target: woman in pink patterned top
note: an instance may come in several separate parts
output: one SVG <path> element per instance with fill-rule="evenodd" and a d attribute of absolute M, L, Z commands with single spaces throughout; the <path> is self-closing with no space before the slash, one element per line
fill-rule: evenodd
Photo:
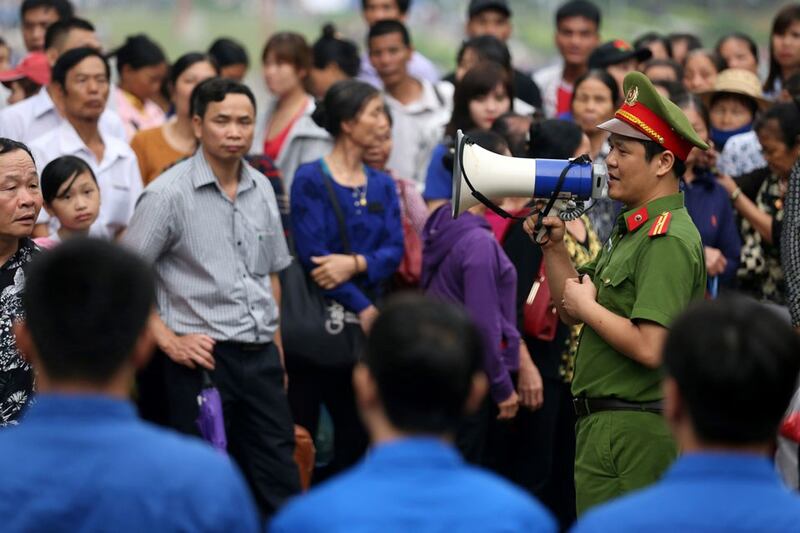
<path fill-rule="evenodd" d="M 165 55 L 159 45 L 141 34 L 128 37 L 123 45 L 112 54 L 116 59 L 120 82 L 112 96 L 112 104 L 119 115 L 125 127 L 127 140 L 130 141 L 137 131 L 161 126 L 166 120 L 165 112 L 152 100 L 159 95 L 162 85 L 168 73 L 168 66 Z"/>
<path fill-rule="evenodd" d="M 380 140 L 366 151 L 363 160 L 365 164 L 390 175 L 395 181 L 402 216 L 407 218 L 416 232 L 421 235 L 428 216 L 428 210 L 421 194 L 413 181 L 393 175 L 391 171 L 385 167 L 390 156 L 392 148 L 392 142 L 391 129 L 389 128 L 386 133 L 380 136 Z"/>

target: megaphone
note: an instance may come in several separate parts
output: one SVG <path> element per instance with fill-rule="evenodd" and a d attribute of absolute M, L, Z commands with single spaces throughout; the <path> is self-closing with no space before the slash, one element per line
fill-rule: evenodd
<path fill-rule="evenodd" d="M 455 157 L 453 168 L 452 215 L 455 218 L 468 209 L 481 203 L 497 210 L 489 198 L 522 197 L 551 200 L 550 212 L 555 211 L 564 219 L 577 218 L 584 210 L 583 205 L 586 200 L 602 198 L 607 184 L 607 170 L 603 164 L 594 164 L 589 160 L 566 160 L 519 158 L 499 155 L 474 144 L 460 129 L 457 133 Z M 551 213 L 545 212 L 543 217 Z"/>

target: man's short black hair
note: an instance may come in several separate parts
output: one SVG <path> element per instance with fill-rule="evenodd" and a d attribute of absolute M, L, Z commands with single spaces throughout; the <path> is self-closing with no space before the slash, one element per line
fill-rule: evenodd
<path fill-rule="evenodd" d="M 190 115 L 204 118 L 208 105 L 212 102 L 222 102 L 228 94 L 242 94 L 248 97 L 252 105 L 255 115 L 256 107 L 256 101 L 254 95 L 248 86 L 233 80 L 225 78 L 215 77 L 206 80 L 197 85 L 192 92 L 190 100 Z"/>
<path fill-rule="evenodd" d="M 593 21 L 599 31 L 601 23 L 601 13 L 599 8 L 594 4 L 586 0 L 572 0 L 562 5 L 556 12 L 555 20 L 557 26 L 563 20 L 570 18 L 581 17 Z"/>
<path fill-rule="evenodd" d="M 639 49 L 647 47 L 652 43 L 657 42 L 662 44 L 670 58 L 672 57 L 672 43 L 667 37 L 656 32 L 648 32 L 638 37 L 634 42 L 632 46 L 636 49 Z"/>
<path fill-rule="evenodd" d="M 19 141 L 3 137 L 0 137 L 0 156 L 14 151 L 21 150 L 28 154 L 30 156 L 31 160 L 35 162 L 34 158 L 31 151 L 27 145 Z"/>
<path fill-rule="evenodd" d="M 74 8 L 72 4 L 69 0 L 24 0 L 21 5 L 20 12 L 20 18 L 23 19 L 26 13 L 31 10 L 42 8 L 56 10 L 59 16 L 59 20 L 63 20 L 70 18 L 74 15 Z"/>
<path fill-rule="evenodd" d="M 401 14 L 406 14 L 410 8 L 411 4 L 411 0 L 394 0 Z M 362 0 L 362 10 L 366 10 L 369 0 Z"/>
<path fill-rule="evenodd" d="M 373 38 L 394 33 L 398 33 L 401 35 L 403 42 L 407 47 L 411 45 L 411 39 L 407 28 L 402 22 L 395 20 L 381 20 L 372 25 L 369 30 L 367 41 L 369 48 L 369 44 Z"/>
<path fill-rule="evenodd" d="M 78 29 L 91 32 L 95 32 L 95 28 L 92 23 L 84 19 L 76 17 L 71 17 L 66 19 L 62 19 L 56 22 L 47 28 L 45 35 L 45 39 L 44 46 L 45 50 L 61 45 L 71 30 Z"/>
<path fill-rule="evenodd" d="M 418 433 L 441 434 L 454 431 L 462 418 L 466 401 L 471 391 L 474 375 L 481 370 L 482 352 L 481 337 L 464 312 L 450 304 L 438 302 L 416 295 L 404 295 L 393 300 L 378 317 L 368 338 L 364 362 L 375 379 L 382 404 L 391 423 L 399 430 Z"/>
<path fill-rule="evenodd" d="M 653 158 L 661 154 L 667 150 L 665 147 L 654 141 L 648 141 L 631 138 L 631 140 L 641 143 L 644 147 L 645 151 L 645 159 L 647 163 L 651 162 Z M 685 161 L 681 160 L 673 151 L 674 161 L 672 169 L 676 178 L 680 178 L 686 173 L 686 166 Z"/>
<path fill-rule="evenodd" d="M 769 442 L 773 439 L 795 389 L 800 368 L 800 337 L 785 320 L 764 305 L 742 297 L 730 297 L 700 303 L 689 309 L 674 322 L 664 348 L 664 366 L 667 374 L 676 381 L 697 436 L 707 443 L 744 445 Z"/>
<path fill-rule="evenodd" d="M 142 331 L 146 328 L 155 300 L 155 282 L 151 269 L 135 254 L 107 241 L 79 238 L 68 241 L 54 249 L 35 258 L 26 272 L 27 279 L 23 302 L 27 325 L 44 371 L 52 380 L 67 381 L 83 381 L 95 384 L 107 383 L 120 369 L 131 354 Z"/>
<path fill-rule="evenodd" d="M 105 69 L 106 77 L 110 79 L 110 68 L 107 60 L 101 52 L 93 48 L 87 47 L 82 47 L 73 49 L 67 51 L 58 58 L 52 69 L 51 77 L 52 83 L 58 84 L 65 89 L 66 78 L 69 71 L 82 61 L 90 57 L 97 57 L 103 62 Z"/>

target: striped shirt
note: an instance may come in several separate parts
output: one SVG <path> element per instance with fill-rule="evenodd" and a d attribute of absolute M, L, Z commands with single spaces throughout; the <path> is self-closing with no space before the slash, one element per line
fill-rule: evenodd
<path fill-rule="evenodd" d="M 291 262 L 284 236 L 274 192 L 267 179 L 244 161 L 235 200 L 231 200 L 222 190 L 201 149 L 191 157 L 169 169 L 145 189 L 138 202 L 124 241 L 154 265 L 157 278 L 157 301 L 160 315 L 168 327 L 179 335 L 194 333 L 206 334 L 218 341 L 265 343 L 271 341 L 278 327 L 278 308 L 273 297 L 269 274 L 284 270 Z"/>

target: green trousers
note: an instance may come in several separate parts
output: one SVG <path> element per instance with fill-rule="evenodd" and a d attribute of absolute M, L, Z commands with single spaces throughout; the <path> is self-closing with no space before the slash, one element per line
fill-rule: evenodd
<path fill-rule="evenodd" d="M 579 418 L 576 427 L 577 433 L 575 471 L 576 507 L 579 516 L 592 507 L 611 500 L 657 481 L 677 456 L 677 447 L 662 417 L 654 413 L 626 411 L 606 411 Z"/>

